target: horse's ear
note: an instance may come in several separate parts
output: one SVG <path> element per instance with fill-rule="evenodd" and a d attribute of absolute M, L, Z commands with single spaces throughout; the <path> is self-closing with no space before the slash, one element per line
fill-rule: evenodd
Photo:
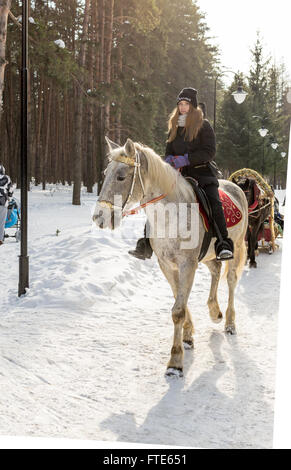
<path fill-rule="evenodd" d="M 115 149 L 120 147 L 121 146 L 112 141 L 106 136 L 105 135 L 105 139 L 108 147 L 109 153 L 110 153 Z"/>
<path fill-rule="evenodd" d="M 135 148 L 134 144 L 132 140 L 128 138 L 125 145 L 125 152 L 127 156 L 132 158 L 133 157 L 135 156 Z"/>

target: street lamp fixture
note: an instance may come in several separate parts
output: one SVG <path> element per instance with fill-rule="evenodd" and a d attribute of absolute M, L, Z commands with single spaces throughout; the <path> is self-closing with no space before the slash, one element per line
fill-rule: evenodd
<path fill-rule="evenodd" d="M 279 144 L 275 142 L 273 142 L 272 141 L 271 146 L 274 150 L 276 150 Z"/>
<path fill-rule="evenodd" d="M 258 129 L 260 130 L 258 131 L 261 136 L 261 137 L 265 137 L 267 135 L 268 131 L 268 129 L 266 129 L 263 125 L 262 128 Z"/>
<path fill-rule="evenodd" d="M 214 87 L 214 103 L 213 124 L 213 128 L 215 133 L 216 125 L 216 106 L 217 86 L 217 82 L 218 78 L 226 74 L 227 73 L 231 73 L 235 75 L 235 77 L 237 77 L 237 73 L 236 73 L 231 70 L 225 70 L 217 75 L 215 78 Z M 241 85 L 238 85 L 237 91 L 232 93 L 232 95 L 237 104 L 242 104 L 248 94 L 243 90 Z"/>
<path fill-rule="evenodd" d="M 282 159 L 283 158 L 285 158 L 286 154 L 286 152 L 281 152 Z"/>
<path fill-rule="evenodd" d="M 243 90 L 241 86 L 238 86 L 238 87 L 237 91 L 232 93 L 232 97 L 233 96 L 236 103 L 240 104 L 244 102 L 246 97 L 248 94 Z"/>

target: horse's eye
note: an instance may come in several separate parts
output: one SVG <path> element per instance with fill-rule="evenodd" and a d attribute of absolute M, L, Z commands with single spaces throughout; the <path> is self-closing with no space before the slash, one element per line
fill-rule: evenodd
<path fill-rule="evenodd" d="M 121 175 L 118 175 L 117 178 L 118 181 L 124 181 L 125 180 L 125 176 Z"/>

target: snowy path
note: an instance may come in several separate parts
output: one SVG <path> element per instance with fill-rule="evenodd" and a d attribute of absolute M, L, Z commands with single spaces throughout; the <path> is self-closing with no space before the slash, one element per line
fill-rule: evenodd
<path fill-rule="evenodd" d="M 127 250 L 135 245 L 134 241 L 110 236 L 109 232 L 93 233 L 90 226 L 91 209 L 95 197 L 84 194 L 82 207 L 72 207 L 70 190 L 55 191 L 53 197 L 34 188 L 29 196 L 30 206 L 29 245 L 30 265 L 30 289 L 25 297 L 17 298 L 18 268 L 18 245 L 11 239 L 1 248 L 0 261 L 7 263 L 5 286 L 1 285 L 0 300 L 0 397 L 0 434 L 120 441 L 208 448 L 272 448 L 277 324 L 282 246 L 272 256 L 260 253 L 257 271 L 246 267 L 237 290 L 236 301 L 238 336 L 226 337 L 223 332 L 223 323 L 216 325 L 211 322 L 206 304 L 211 280 L 207 269 L 203 264 L 199 267 L 189 304 L 195 324 L 195 351 L 185 351 L 184 379 L 166 379 L 164 374 L 172 343 L 173 327 L 171 316 L 172 298 L 170 288 L 159 269 L 155 257 L 145 262 L 127 256 Z M 223 313 L 226 306 L 226 284 L 220 284 L 219 297 Z M 143 229 L 143 219 L 137 218 L 138 229 L 136 239 Z M 133 219 L 123 222 L 130 225 Z"/>

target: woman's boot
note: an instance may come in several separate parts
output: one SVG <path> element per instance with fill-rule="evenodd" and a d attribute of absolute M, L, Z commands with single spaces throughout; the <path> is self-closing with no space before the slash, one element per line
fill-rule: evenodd
<path fill-rule="evenodd" d="M 144 260 L 151 258 L 153 251 L 148 237 L 147 236 L 147 229 L 149 228 L 147 222 L 144 229 L 144 237 L 139 239 L 137 242 L 135 250 L 131 250 L 127 252 L 136 258 Z"/>
<path fill-rule="evenodd" d="M 151 258 L 153 251 L 152 249 L 148 238 L 142 238 L 137 241 L 137 244 L 135 250 L 131 250 L 127 252 L 135 257 L 143 260 Z"/>
<path fill-rule="evenodd" d="M 204 187 L 205 192 L 208 198 L 212 211 L 212 215 L 214 226 L 214 231 L 217 238 L 215 245 L 216 258 L 221 261 L 226 260 L 232 259 L 233 257 L 234 248 L 233 241 L 229 238 L 223 209 L 222 204 L 220 200 L 218 190 L 218 186 L 211 184 Z"/>

